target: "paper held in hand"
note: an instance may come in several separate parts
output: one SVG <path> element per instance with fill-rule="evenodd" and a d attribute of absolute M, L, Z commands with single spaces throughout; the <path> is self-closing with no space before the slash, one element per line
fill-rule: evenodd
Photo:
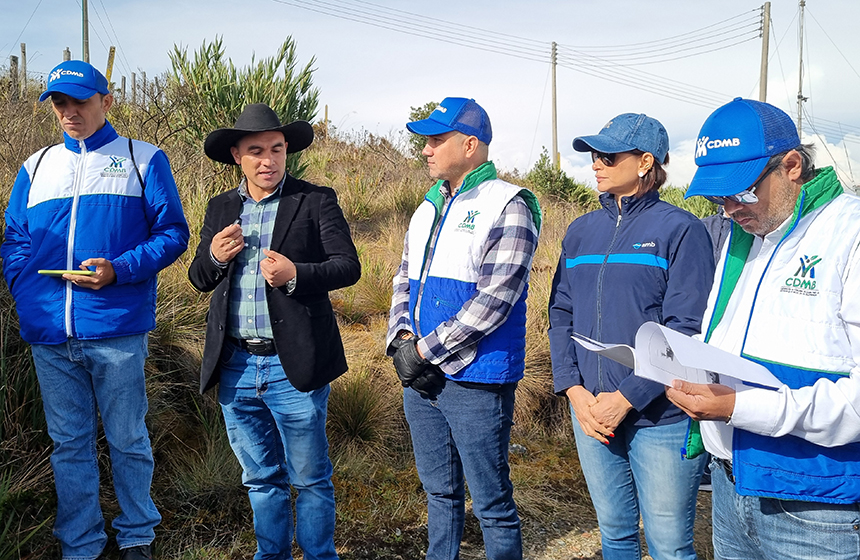
<path fill-rule="evenodd" d="M 633 369 L 636 375 L 670 386 L 675 378 L 703 384 L 717 383 L 737 389 L 744 387 L 744 382 L 766 387 L 778 388 L 783 384 L 762 365 L 729 353 L 653 322 L 647 322 L 638 329 L 635 341 L 635 348 L 621 344 L 605 344 L 576 333 L 571 336 L 581 346 Z"/>

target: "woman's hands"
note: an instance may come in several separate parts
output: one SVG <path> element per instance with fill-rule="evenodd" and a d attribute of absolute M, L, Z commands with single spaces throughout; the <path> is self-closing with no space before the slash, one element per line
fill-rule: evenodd
<path fill-rule="evenodd" d="M 633 407 L 625 397 L 618 391 L 603 393 L 599 393 L 596 397 L 582 386 L 574 386 L 567 389 L 566 393 L 571 403 L 576 418 L 585 434 L 605 444 L 609 443 L 608 437 L 614 437 L 614 431 Z"/>

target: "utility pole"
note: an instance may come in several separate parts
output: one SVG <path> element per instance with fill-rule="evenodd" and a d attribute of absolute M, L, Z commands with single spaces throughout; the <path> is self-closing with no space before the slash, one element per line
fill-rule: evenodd
<path fill-rule="evenodd" d="M 558 150 L 557 121 L 557 97 L 556 93 L 557 89 L 556 82 L 557 52 L 557 42 L 552 42 L 551 58 L 552 80 L 552 161 L 555 168 L 560 170 L 560 158 Z"/>
<path fill-rule="evenodd" d="M 759 84 L 760 82 L 760 88 L 759 101 L 766 102 L 767 94 L 768 67 L 769 49 L 770 15 L 771 2 L 767 1 L 763 6 L 762 21 L 762 43 L 761 66 Z"/>
<path fill-rule="evenodd" d="M 26 43 L 20 43 L 21 53 L 21 94 L 22 98 L 26 98 L 27 82 L 27 66 L 26 47 Z"/>
<path fill-rule="evenodd" d="M 132 71 L 131 76 L 131 100 L 132 104 L 136 105 L 137 101 L 137 90 L 136 73 Z"/>
<path fill-rule="evenodd" d="M 803 75 L 803 41 L 804 37 L 803 32 L 805 0 L 799 0 L 800 11 L 799 24 L 799 33 L 798 37 L 799 49 L 799 82 L 797 98 L 797 121 L 798 137 L 802 137 L 802 124 L 803 104 L 808 98 L 804 97 L 802 93 Z"/>
<path fill-rule="evenodd" d="M 82 0 L 82 43 L 83 61 L 89 63 L 90 59 L 89 55 L 88 12 L 88 0 Z"/>
<path fill-rule="evenodd" d="M 10 59 L 10 100 L 14 102 L 18 101 L 19 97 L 18 68 L 18 57 L 13 55 L 9 57 Z"/>
<path fill-rule="evenodd" d="M 115 51 L 115 46 L 110 46 L 105 76 L 108 82 L 109 89 L 113 90 L 111 82 L 112 72 L 114 63 Z"/>

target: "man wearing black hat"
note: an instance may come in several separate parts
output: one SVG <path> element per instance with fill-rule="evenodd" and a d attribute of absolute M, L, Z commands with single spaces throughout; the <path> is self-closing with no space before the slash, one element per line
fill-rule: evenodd
<path fill-rule="evenodd" d="M 41 101 L 48 99 L 64 133 L 63 142 L 40 150 L 25 161 L 15 181 L 6 212 L 6 229 L 2 252 L 4 276 L 16 303 L 22 337 L 31 347 L 49 432 L 54 444 L 51 460 L 57 493 L 57 512 L 53 529 L 62 546 L 63 558 L 86 560 L 101 558 L 108 538 L 99 498 L 99 467 L 95 450 L 99 415 L 110 451 L 113 485 L 121 513 L 112 521 L 121 560 L 148 560 L 160 516 L 150 495 L 154 463 L 145 420 L 147 405 L 144 368 L 149 332 L 156 326 L 156 274 L 186 251 L 189 233 L 166 154 L 153 145 L 119 136 L 105 116 L 114 102 L 105 77 L 89 63 L 74 60 L 61 63 L 51 71 Z"/>
<path fill-rule="evenodd" d="M 295 536 L 307 559 L 337 559 L 333 540 L 335 505 L 325 428 L 329 383 L 347 370 L 346 359 L 328 292 L 354 284 L 360 278 L 360 263 L 334 190 L 297 179 L 286 173 L 286 155 L 304 150 L 314 140 L 311 124 L 299 120 L 283 126 L 274 111 L 265 104 L 247 105 L 234 127 L 216 130 L 208 136 L 203 147 L 208 157 L 222 163 L 241 166 L 244 176 L 239 186 L 210 200 L 204 220 L 199 247 L 188 273 L 192 284 L 202 292 L 212 291 L 201 374 L 201 394 L 220 383 L 218 395 L 232 448 L 240 462 L 253 511 L 258 548 L 255 559 L 291 558 L 293 527 L 290 485 L 297 490 Z"/>

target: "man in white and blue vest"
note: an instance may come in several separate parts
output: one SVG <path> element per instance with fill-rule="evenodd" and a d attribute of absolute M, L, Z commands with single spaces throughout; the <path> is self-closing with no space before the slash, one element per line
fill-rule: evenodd
<path fill-rule="evenodd" d="M 481 524 L 487 559 L 522 559 L 522 536 L 509 473 L 508 452 L 517 382 L 524 376 L 526 301 L 530 269 L 538 239 L 542 213 L 532 192 L 498 179 L 494 165 L 487 157 L 492 131 L 488 114 L 471 98 L 447 98 L 425 119 L 406 124 L 411 132 L 428 137 L 424 151 L 431 176 L 438 179 L 412 217 L 404 243 L 402 262 L 396 275 L 386 345 L 404 389 L 404 409 L 410 428 L 418 473 L 428 497 L 428 559 L 451 560 L 458 558 L 465 517 L 465 482 L 468 482 L 474 512 Z"/>
<path fill-rule="evenodd" d="M 723 385 L 700 385 L 677 381 L 666 396 L 700 422 L 704 445 L 714 458 L 712 465 L 714 545 L 716 559 L 857 559 L 860 555 L 860 218 L 860 198 L 844 192 L 833 168 L 815 169 L 811 146 L 802 145 L 790 116 L 767 103 L 738 98 L 715 111 L 704 124 L 697 143 L 696 162 L 699 167 L 686 196 L 700 195 L 722 204 L 734 223 L 720 262 L 704 319 L 706 342 L 763 365 L 784 384 L 777 390 L 750 387 L 737 392 Z"/>
<path fill-rule="evenodd" d="M 2 252 L 4 276 L 16 304 L 22 338 L 31 345 L 49 433 L 54 445 L 51 460 L 58 499 L 54 533 L 61 543 L 63 559 L 90 560 L 103 557 L 108 538 L 99 499 L 99 469 L 96 452 L 97 424 L 100 416 L 110 453 L 114 489 L 121 512 L 113 521 L 121 560 L 148 560 L 160 516 L 150 495 L 154 461 L 145 421 L 147 402 L 144 371 L 148 333 L 156 324 L 156 275 L 186 251 L 189 232 L 166 154 L 155 146 L 119 136 L 105 116 L 114 101 L 106 79 L 94 66 L 82 61 L 65 61 L 52 70 L 40 102 L 49 99 L 64 135 L 62 143 L 39 150 L 25 161 L 16 178 L 5 214 L 6 228 Z"/>

